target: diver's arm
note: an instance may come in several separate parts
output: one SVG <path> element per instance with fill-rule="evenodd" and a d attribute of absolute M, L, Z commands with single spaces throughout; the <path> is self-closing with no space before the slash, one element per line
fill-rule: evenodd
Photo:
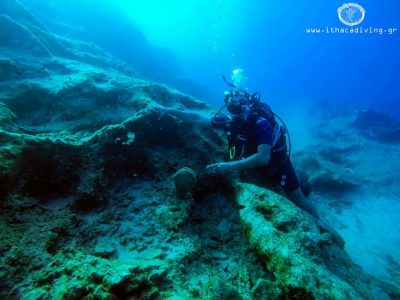
<path fill-rule="evenodd" d="M 266 165 L 270 162 L 271 149 L 271 145 L 266 144 L 262 144 L 257 147 L 258 152 L 244 159 L 236 161 L 228 162 L 223 162 L 210 165 L 206 167 L 208 171 L 215 172 L 226 172 L 239 170 L 257 167 Z"/>
<path fill-rule="evenodd" d="M 163 116 L 165 114 L 170 114 L 181 119 L 182 120 L 186 122 L 203 126 L 210 126 L 210 117 L 205 115 L 204 113 L 197 111 L 187 111 L 173 108 L 169 108 L 162 106 L 158 106 L 157 108 Z"/>
<path fill-rule="evenodd" d="M 257 151 L 258 149 L 258 152 L 248 157 L 241 160 L 240 160 L 229 162 L 231 170 L 239 170 L 257 167 L 266 165 L 269 163 L 271 151 L 271 145 L 263 144 L 258 146 Z"/>

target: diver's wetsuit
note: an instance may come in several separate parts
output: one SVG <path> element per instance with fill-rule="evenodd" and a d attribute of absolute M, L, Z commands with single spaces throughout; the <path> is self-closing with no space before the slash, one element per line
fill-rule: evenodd
<path fill-rule="evenodd" d="M 299 188 L 300 184 L 290 160 L 287 154 L 287 150 L 285 134 L 279 129 L 279 124 L 273 127 L 271 122 L 256 112 L 252 112 L 248 117 L 246 121 L 238 118 L 234 119 L 227 116 L 218 116 L 212 117 L 211 122 L 213 128 L 220 129 L 224 129 L 227 135 L 229 146 L 231 150 L 233 146 L 235 151 L 230 151 L 230 158 L 234 160 L 246 158 L 256 153 L 259 145 L 264 144 L 272 145 L 271 156 L 268 166 L 257 167 L 269 181 L 274 184 L 280 184 L 286 193 L 290 193 Z"/>

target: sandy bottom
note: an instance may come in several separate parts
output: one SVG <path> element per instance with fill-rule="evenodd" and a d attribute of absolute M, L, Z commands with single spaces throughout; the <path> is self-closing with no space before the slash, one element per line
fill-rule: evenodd
<path fill-rule="evenodd" d="M 392 196 L 388 195 L 387 197 L 371 197 L 363 196 L 353 200 L 353 204 L 348 208 L 343 210 L 341 214 L 333 214 L 328 217 L 331 223 L 340 233 L 346 241 L 346 249 L 353 260 L 363 268 L 366 272 L 376 276 L 381 279 L 400 285 L 400 224 L 399 220 L 400 204 L 400 196 Z"/>

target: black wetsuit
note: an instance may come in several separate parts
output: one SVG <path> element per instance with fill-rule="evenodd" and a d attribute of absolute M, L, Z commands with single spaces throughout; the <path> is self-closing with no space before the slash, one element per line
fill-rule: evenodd
<path fill-rule="evenodd" d="M 246 121 L 238 118 L 232 119 L 227 116 L 217 116 L 212 118 L 211 122 L 213 128 L 222 129 L 226 132 L 230 149 L 230 155 L 232 160 L 236 160 L 245 158 L 257 153 L 258 145 L 265 144 L 271 145 L 271 157 L 268 165 L 264 167 L 256 167 L 257 171 L 262 173 L 267 179 L 269 183 L 281 185 L 286 193 L 290 193 L 299 188 L 300 184 L 290 160 L 287 154 L 287 150 L 285 134 L 281 129 L 278 124 L 271 124 L 271 122 L 256 112 L 252 112 L 248 117 Z"/>

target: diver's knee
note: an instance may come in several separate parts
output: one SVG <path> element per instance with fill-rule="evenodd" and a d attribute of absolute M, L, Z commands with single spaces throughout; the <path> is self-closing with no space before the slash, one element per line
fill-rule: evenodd
<path fill-rule="evenodd" d="M 306 200 L 304 195 L 300 187 L 299 187 L 293 191 L 289 193 L 288 194 L 289 199 L 294 202 L 296 203 L 299 202 L 304 202 Z"/>
<path fill-rule="evenodd" d="M 288 198 L 297 206 L 303 209 L 309 213 L 314 217 L 319 220 L 319 215 L 316 209 L 309 199 L 306 199 L 300 187 L 288 194 Z"/>

